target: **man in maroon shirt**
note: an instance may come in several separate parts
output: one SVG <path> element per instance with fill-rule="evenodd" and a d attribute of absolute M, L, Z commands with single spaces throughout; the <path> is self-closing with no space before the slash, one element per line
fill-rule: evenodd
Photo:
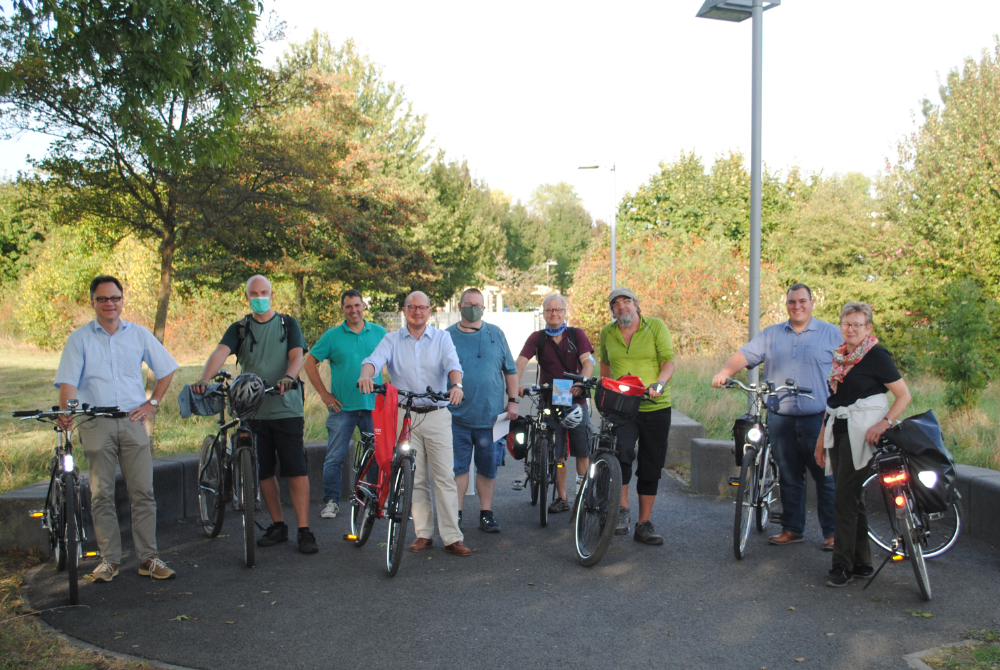
<path fill-rule="evenodd" d="M 537 358 L 540 372 L 538 382 L 551 384 L 553 380 L 562 378 L 567 373 L 589 377 L 592 373 L 595 362 L 591 353 L 595 350 L 582 330 L 566 326 L 567 302 L 560 294 L 550 294 L 543 302 L 543 314 L 547 327 L 530 335 L 516 360 L 517 374 L 519 380 L 531 356 Z M 567 449 L 575 458 L 579 481 L 586 472 L 589 460 L 589 446 L 591 430 L 589 405 L 580 388 L 573 387 L 574 404 L 582 405 L 583 421 L 577 426 L 568 430 L 558 425 L 556 429 L 556 457 L 559 462 L 564 462 L 567 456 Z M 557 487 L 558 497 L 549 507 L 550 514 L 569 511 L 566 490 L 566 468 L 557 468 Z"/>

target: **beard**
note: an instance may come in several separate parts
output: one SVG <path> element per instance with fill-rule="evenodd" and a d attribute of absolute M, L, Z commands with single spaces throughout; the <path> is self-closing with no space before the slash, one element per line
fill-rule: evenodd
<path fill-rule="evenodd" d="M 618 322 L 625 327 L 631 327 L 633 320 L 633 315 L 630 313 L 624 313 L 618 317 Z"/>

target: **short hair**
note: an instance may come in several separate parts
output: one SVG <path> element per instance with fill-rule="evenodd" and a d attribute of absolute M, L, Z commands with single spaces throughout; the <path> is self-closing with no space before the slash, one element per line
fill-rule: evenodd
<path fill-rule="evenodd" d="M 93 279 L 90 285 L 90 298 L 93 299 L 96 289 L 101 285 L 107 283 L 114 283 L 123 295 L 124 291 L 121 282 L 113 276 L 107 275 L 100 275 Z"/>
<path fill-rule="evenodd" d="M 786 292 L 786 300 L 792 292 L 799 290 L 805 289 L 809 295 L 809 299 L 812 300 L 813 298 L 811 290 L 809 286 L 803 283 L 795 283 L 789 287 Z"/>
<path fill-rule="evenodd" d="M 842 307 L 840 318 L 841 321 L 850 314 L 855 313 L 864 313 L 866 320 L 866 325 L 872 325 L 873 321 L 873 309 L 869 304 L 861 302 L 855 302 L 848 302 Z"/>
<path fill-rule="evenodd" d="M 419 295 L 423 297 L 428 300 L 428 304 L 430 305 L 430 300 L 428 296 L 424 292 L 419 290 L 415 290 L 405 296 L 403 303 L 404 308 L 407 306 L 408 302 L 412 302 L 411 300 L 414 296 Z"/>
<path fill-rule="evenodd" d="M 560 300 L 564 309 L 568 309 L 568 304 L 565 297 L 558 293 L 551 293 L 544 298 L 542 303 L 542 307 L 543 311 L 548 303 L 553 300 Z"/>
<path fill-rule="evenodd" d="M 475 293 L 480 295 L 480 296 L 485 298 L 482 293 L 479 289 L 474 287 L 466 288 L 462 293 L 460 297 L 460 304 L 464 302 L 465 296 L 469 293 Z"/>
<path fill-rule="evenodd" d="M 342 307 L 347 298 L 351 297 L 355 297 L 359 298 L 364 305 L 364 299 L 360 291 L 353 289 L 349 289 L 343 292 L 340 302 Z"/>
<path fill-rule="evenodd" d="M 252 282 L 258 279 L 262 279 L 267 282 L 268 288 L 273 291 L 273 287 L 269 279 L 263 275 L 257 274 L 252 276 L 248 279 L 246 283 L 246 287 L 245 291 L 247 295 L 249 295 L 250 287 Z"/>

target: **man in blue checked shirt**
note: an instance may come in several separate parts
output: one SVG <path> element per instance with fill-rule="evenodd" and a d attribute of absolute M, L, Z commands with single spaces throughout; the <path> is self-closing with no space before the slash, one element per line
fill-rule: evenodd
<path fill-rule="evenodd" d="M 834 551 L 834 483 L 814 459 L 815 446 L 821 429 L 828 395 L 827 377 L 832 367 L 833 352 L 843 341 L 840 328 L 812 317 L 814 304 L 809 286 L 797 282 L 786 291 L 786 304 L 789 320 L 766 328 L 731 357 L 711 382 L 718 389 L 731 377 L 744 368 L 765 364 L 763 380 L 782 386 L 789 378 L 799 386 L 812 389 L 813 399 L 785 394 L 768 398 L 768 425 L 779 470 L 782 532 L 769 538 L 771 544 L 782 546 L 803 541 L 806 518 L 806 487 L 805 474 L 807 470 L 816 482 L 818 519 L 824 536 L 823 550 Z"/>
<path fill-rule="evenodd" d="M 70 398 L 96 406 L 116 406 L 130 414 L 128 418 L 97 417 L 80 422 L 78 430 L 80 443 L 89 462 L 94 528 L 102 559 L 92 576 L 95 582 L 109 582 L 119 574 L 122 550 L 115 500 L 116 466 L 120 465 L 130 498 L 133 537 L 141 575 L 157 579 L 172 579 L 176 574 L 158 556 L 155 533 L 156 507 L 153 492 L 151 448 L 144 422 L 155 414 L 178 366 L 160 342 L 146 328 L 120 319 L 123 303 L 123 286 L 115 277 L 101 275 L 95 278 L 90 285 L 91 304 L 95 311 L 95 320 L 76 330 L 67 339 L 55 380 L 61 408 L 67 408 Z M 144 389 L 142 367 L 144 361 L 156 376 L 157 382 L 148 401 Z"/>

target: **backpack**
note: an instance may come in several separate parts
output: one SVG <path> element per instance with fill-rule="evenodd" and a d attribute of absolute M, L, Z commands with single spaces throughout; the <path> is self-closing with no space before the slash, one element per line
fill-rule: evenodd
<path fill-rule="evenodd" d="M 567 326 L 565 333 L 570 344 L 569 354 L 578 353 L 577 336 L 577 328 Z M 543 328 L 541 331 L 536 350 L 536 359 L 540 370 L 541 364 L 541 355 L 545 345 L 550 339 L 550 338 Z M 552 342 L 553 347 L 555 347 L 557 358 L 563 363 L 564 367 L 567 372 L 576 368 L 576 366 L 571 366 L 567 364 L 567 360 L 563 356 L 556 343 Z M 579 360 L 576 364 L 579 365 Z"/>
<path fill-rule="evenodd" d="M 250 325 L 253 317 L 252 313 L 247 315 L 237 323 L 238 329 L 238 340 L 235 353 L 237 360 L 237 364 L 241 366 L 240 355 L 244 341 L 249 337 L 249 341 L 250 353 L 257 342 Z M 283 331 L 279 342 L 284 342 L 289 341 L 291 328 L 292 316 L 279 313 L 276 315 L 280 318 Z M 304 386 L 299 378 L 295 378 L 300 390 L 304 401 Z M 308 347 L 303 347 L 303 356 L 308 352 Z"/>

